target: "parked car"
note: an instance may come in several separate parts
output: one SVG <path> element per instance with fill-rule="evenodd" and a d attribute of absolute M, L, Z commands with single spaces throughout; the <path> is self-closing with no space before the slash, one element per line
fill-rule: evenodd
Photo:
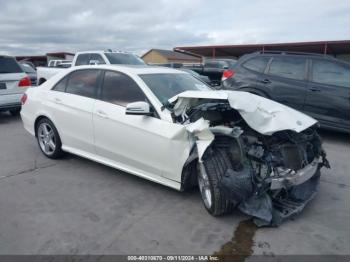
<path fill-rule="evenodd" d="M 0 58 L 0 111 L 9 111 L 13 115 L 18 115 L 21 109 L 21 102 L 20 100 L 27 87 L 31 85 L 30 79 L 17 62 L 14 57 L 1 55 Z"/>
<path fill-rule="evenodd" d="M 212 86 L 218 86 L 221 84 L 221 80 L 223 75 L 225 71 L 229 71 L 233 67 L 236 62 L 236 60 L 232 59 L 206 59 L 203 65 L 184 66 L 187 68 L 196 72 L 201 75 L 207 76 L 210 80 Z"/>
<path fill-rule="evenodd" d="M 79 66 L 84 65 L 91 65 L 112 64 L 122 64 L 141 65 L 145 64 L 143 60 L 134 54 L 124 52 L 109 50 L 103 51 L 88 51 L 80 52 L 76 53 L 69 67 Z M 62 66 L 64 64 L 60 63 L 62 68 L 42 67 L 37 67 L 37 79 L 39 85 L 45 82 L 53 76 L 59 72 L 66 70 L 66 67 Z"/>
<path fill-rule="evenodd" d="M 26 62 L 21 62 L 20 60 L 19 64 L 25 73 L 29 76 L 31 83 L 32 86 L 36 86 L 37 76 L 36 70 L 29 64 Z"/>
<path fill-rule="evenodd" d="M 58 158 L 66 151 L 133 174 L 178 190 L 183 190 L 198 184 L 204 205 L 210 214 L 218 216 L 229 212 L 236 206 L 245 213 L 257 217 L 260 225 L 277 225 L 285 218 L 296 214 L 315 194 L 320 175 L 320 168 L 328 163 L 317 132 L 317 121 L 310 117 L 278 103 L 246 92 L 226 91 L 216 91 L 187 73 L 168 68 L 140 66 L 99 65 L 70 68 L 56 75 L 39 87 L 28 89 L 22 100 L 24 105 L 21 114 L 24 126 L 37 140 L 40 148 L 44 155 L 50 158 Z"/>
<path fill-rule="evenodd" d="M 67 68 L 71 66 L 72 62 L 73 61 L 67 60 L 50 60 L 48 63 L 48 67 L 56 67 Z"/>
<path fill-rule="evenodd" d="M 204 82 L 209 85 L 212 85 L 212 83 L 208 77 L 203 75 L 201 75 L 194 71 L 185 67 L 184 66 L 182 63 L 160 63 L 156 64 L 149 64 L 147 65 L 154 66 L 159 66 L 173 68 L 177 69 L 190 74 L 196 78 Z"/>
<path fill-rule="evenodd" d="M 186 72 L 190 74 L 196 78 L 206 83 L 206 84 L 211 85 L 212 83 L 209 78 L 209 77 L 202 75 L 201 75 L 194 71 L 189 69 L 183 68 L 179 68 L 177 69 L 185 72 Z"/>
<path fill-rule="evenodd" d="M 284 52 L 257 52 L 252 54 L 246 55 L 240 58 L 234 67 L 230 77 L 223 79 L 222 89 L 246 91 L 269 98 L 301 111 L 315 118 L 321 123 L 321 127 L 329 129 L 333 129 L 341 131 L 350 132 L 350 64 L 325 55 L 306 53 Z"/>

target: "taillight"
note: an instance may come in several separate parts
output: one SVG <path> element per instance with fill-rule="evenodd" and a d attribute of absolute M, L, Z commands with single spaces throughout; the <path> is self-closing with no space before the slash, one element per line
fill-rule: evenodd
<path fill-rule="evenodd" d="M 225 69 L 227 70 L 224 70 L 222 77 L 221 81 L 222 80 L 223 81 L 233 76 L 234 76 L 235 72 L 234 71 L 230 69 Z"/>
<path fill-rule="evenodd" d="M 31 84 L 30 78 L 27 76 L 23 77 L 19 82 L 18 85 L 19 87 L 23 87 L 30 86 Z"/>
<path fill-rule="evenodd" d="M 24 93 L 21 98 L 20 100 L 22 105 L 24 105 L 27 100 L 28 97 L 27 94 Z"/>

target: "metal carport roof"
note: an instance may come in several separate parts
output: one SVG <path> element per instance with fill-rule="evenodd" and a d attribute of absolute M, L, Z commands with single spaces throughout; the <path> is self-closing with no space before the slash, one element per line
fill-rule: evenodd
<path fill-rule="evenodd" d="M 207 57 L 230 57 L 228 56 L 238 57 L 245 54 L 257 51 L 288 51 L 307 52 L 327 54 L 333 55 L 344 54 L 350 54 L 350 40 L 341 40 L 337 41 L 326 41 L 304 42 L 281 43 L 261 44 L 251 44 L 229 45 L 194 46 L 176 47 L 175 46 L 174 50 L 179 50 Z"/>

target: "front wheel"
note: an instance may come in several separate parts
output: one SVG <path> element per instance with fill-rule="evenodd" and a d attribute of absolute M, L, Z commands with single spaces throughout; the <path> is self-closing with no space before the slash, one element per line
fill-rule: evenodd
<path fill-rule="evenodd" d="M 207 153 L 203 159 L 204 163 L 198 163 L 198 172 L 197 176 L 198 180 L 198 184 L 204 206 L 209 213 L 214 216 L 218 216 L 226 214 L 232 212 L 234 205 L 229 200 L 227 196 L 220 187 L 219 184 L 221 180 L 227 169 L 231 167 L 226 150 L 216 149 L 210 149 L 211 152 Z"/>
<path fill-rule="evenodd" d="M 61 148 L 62 144 L 58 133 L 57 130 L 54 125 L 49 119 L 45 118 L 41 119 L 37 125 L 36 133 L 37 135 L 37 140 L 40 148 L 44 155 L 48 157 L 49 158 L 55 159 L 60 157 L 64 154 Z"/>

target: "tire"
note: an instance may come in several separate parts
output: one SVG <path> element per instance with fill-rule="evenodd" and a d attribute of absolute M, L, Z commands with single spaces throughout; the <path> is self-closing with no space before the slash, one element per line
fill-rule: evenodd
<path fill-rule="evenodd" d="M 201 195 L 204 206 L 209 213 L 214 216 L 218 216 L 226 214 L 231 213 L 234 208 L 234 204 L 230 202 L 225 194 L 219 185 L 222 178 L 228 169 L 233 168 L 232 160 L 230 158 L 230 154 L 227 146 L 223 147 L 214 144 L 211 148 L 209 148 L 203 157 L 203 162 L 199 163 L 198 172 L 198 183 L 200 190 Z M 204 183 L 200 180 L 205 180 Z M 207 200 L 210 198 L 210 201 Z"/>
<path fill-rule="evenodd" d="M 13 109 L 9 110 L 10 114 L 13 116 L 18 116 L 20 114 L 21 108 L 17 108 L 19 109 Z"/>
<path fill-rule="evenodd" d="M 49 119 L 45 118 L 43 118 L 37 123 L 36 128 L 36 134 L 39 147 L 43 154 L 47 157 L 52 159 L 56 159 L 62 157 L 64 153 L 62 150 L 62 145 L 60 137 L 57 130 L 54 125 Z"/>

